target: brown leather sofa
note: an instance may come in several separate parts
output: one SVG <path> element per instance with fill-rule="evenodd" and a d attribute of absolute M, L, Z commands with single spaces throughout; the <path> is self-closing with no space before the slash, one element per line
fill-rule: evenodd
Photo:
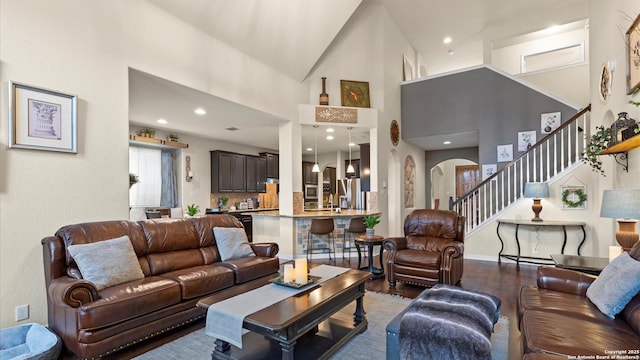
<path fill-rule="evenodd" d="M 575 271 L 550 267 L 538 267 L 537 286 L 531 285 L 521 287 L 518 306 L 523 355 L 528 359 L 547 358 L 566 358 L 581 356 L 610 356 L 615 359 L 615 351 L 640 351 L 640 294 L 637 294 L 615 319 L 611 319 L 602 313 L 586 296 L 586 290 L 596 277 Z M 637 244 L 629 254 L 636 260 L 640 260 L 640 244 Z M 638 353 L 627 353 L 637 357 Z"/>
<path fill-rule="evenodd" d="M 82 358 L 99 358 L 136 343 L 206 316 L 206 311 L 196 306 L 199 299 L 217 291 L 260 277 L 271 275 L 279 270 L 278 245 L 273 243 L 263 243 L 251 244 L 256 256 L 221 262 L 213 231 L 214 227 L 242 227 L 241 223 L 232 215 L 212 215 L 187 219 L 161 219 L 136 222 L 126 221 L 113 221 L 86 223 L 66 226 L 58 230 L 55 236 L 42 239 L 48 309 L 48 324 L 62 339 L 67 349 Z M 68 253 L 67 246 L 95 242 L 125 236 L 130 238 L 145 278 L 109 287 L 98 291 L 93 284 L 83 279 L 72 257 Z"/>
<path fill-rule="evenodd" d="M 397 281 L 426 286 L 431 286 L 438 283 L 454 285 L 460 281 L 463 271 L 464 229 L 464 218 L 453 211 L 443 210 L 421 209 L 423 210 L 415 210 L 405 218 L 404 229 L 405 237 L 388 238 L 383 241 L 384 249 L 388 252 L 387 259 L 387 268 L 388 280 L 391 287 L 395 287 Z"/>

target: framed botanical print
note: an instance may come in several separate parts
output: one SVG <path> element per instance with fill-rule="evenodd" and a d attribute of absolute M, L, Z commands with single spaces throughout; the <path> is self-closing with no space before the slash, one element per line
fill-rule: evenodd
<path fill-rule="evenodd" d="M 17 148 L 77 153 L 77 96 L 13 82 L 9 82 L 9 90 L 10 98 L 9 105 L 10 109 L 9 130 L 9 148 Z"/>
<path fill-rule="evenodd" d="M 629 29 L 626 33 L 627 57 L 627 94 L 631 94 L 640 88 L 640 14 L 634 21 Z"/>
<path fill-rule="evenodd" d="M 361 81 L 341 80 L 341 102 L 342 106 L 354 107 L 358 107 L 369 108 L 370 106 L 369 83 Z"/>

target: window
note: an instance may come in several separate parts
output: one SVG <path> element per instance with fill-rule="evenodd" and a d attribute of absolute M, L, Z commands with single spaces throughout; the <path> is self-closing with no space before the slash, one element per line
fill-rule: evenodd
<path fill-rule="evenodd" d="M 584 43 L 574 45 L 539 53 L 531 54 L 522 56 L 521 65 L 521 73 L 552 69 L 565 66 L 584 63 L 585 61 Z"/>
<path fill-rule="evenodd" d="M 161 188 L 162 184 L 161 165 L 161 150 L 141 147 L 129 146 L 129 172 L 138 175 L 140 182 L 131 187 L 130 192 L 130 198 L 129 202 L 131 207 L 158 207 L 161 203 Z"/>

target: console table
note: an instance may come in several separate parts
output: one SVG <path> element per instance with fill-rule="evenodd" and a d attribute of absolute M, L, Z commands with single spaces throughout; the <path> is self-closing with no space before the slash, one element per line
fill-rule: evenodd
<path fill-rule="evenodd" d="M 519 262 L 528 263 L 550 265 L 554 264 L 553 260 L 549 258 L 526 256 L 521 256 L 521 248 L 518 233 L 520 226 L 528 226 L 535 227 L 537 231 L 538 227 L 561 228 L 564 236 L 560 254 L 564 254 L 565 249 L 567 242 L 567 236 L 566 227 L 579 227 L 582 231 L 583 236 L 581 241 L 578 246 L 577 251 L 579 257 L 581 249 L 586 239 L 586 234 L 585 227 L 586 223 L 573 221 L 540 221 L 540 222 L 528 220 L 503 219 L 499 219 L 496 231 L 501 244 L 501 249 L 498 258 L 498 263 L 501 264 L 501 258 L 505 258 L 516 261 L 516 268 L 519 268 Z M 517 254 L 503 254 L 504 248 L 504 242 L 500 234 L 499 230 L 502 224 L 515 225 L 515 237 L 517 248 Z"/>

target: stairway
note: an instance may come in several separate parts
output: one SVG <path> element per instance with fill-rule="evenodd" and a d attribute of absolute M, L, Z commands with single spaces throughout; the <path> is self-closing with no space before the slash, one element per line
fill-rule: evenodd
<path fill-rule="evenodd" d="M 469 192 L 450 204 L 450 208 L 465 217 L 467 236 L 486 223 L 490 222 L 523 196 L 524 185 L 528 182 L 547 182 L 580 163 L 588 141 L 590 104 L 559 127 L 532 146 L 525 152 L 504 166 Z"/>

